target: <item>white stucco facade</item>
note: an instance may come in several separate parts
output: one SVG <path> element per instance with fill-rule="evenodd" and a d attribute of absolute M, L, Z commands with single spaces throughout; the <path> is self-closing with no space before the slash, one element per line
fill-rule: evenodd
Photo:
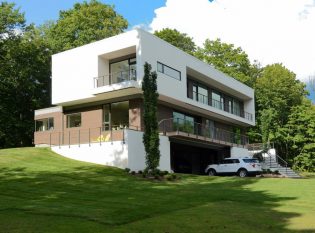
<path fill-rule="evenodd" d="M 133 171 L 137 171 L 142 170 L 146 167 L 145 164 L 145 152 L 144 147 L 142 141 L 143 133 L 138 131 L 129 130 L 125 130 L 125 141 L 119 141 L 96 143 L 73 145 L 53 146 L 52 149 L 54 152 L 59 154 L 65 157 L 81 161 L 94 163 L 97 164 L 111 166 L 122 168 L 129 168 Z M 170 143 L 168 137 L 160 136 L 160 152 L 161 156 L 159 169 L 162 170 L 171 171 L 170 162 Z"/>

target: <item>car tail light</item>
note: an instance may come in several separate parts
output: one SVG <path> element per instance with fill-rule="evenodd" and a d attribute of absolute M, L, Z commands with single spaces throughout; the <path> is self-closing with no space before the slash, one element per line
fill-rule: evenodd
<path fill-rule="evenodd" d="M 254 169 L 256 165 L 255 164 L 251 164 L 251 165 Z"/>

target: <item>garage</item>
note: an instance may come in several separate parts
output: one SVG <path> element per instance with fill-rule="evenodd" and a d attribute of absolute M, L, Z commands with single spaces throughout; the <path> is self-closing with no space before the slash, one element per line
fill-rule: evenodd
<path fill-rule="evenodd" d="M 230 148 L 221 146 L 213 145 L 209 143 L 205 144 L 193 141 L 175 140 L 171 140 L 171 168 L 174 172 L 178 173 L 197 174 L 205 174 L 204 171 L 207 165 L 215 163 L 230 155 Z"/>

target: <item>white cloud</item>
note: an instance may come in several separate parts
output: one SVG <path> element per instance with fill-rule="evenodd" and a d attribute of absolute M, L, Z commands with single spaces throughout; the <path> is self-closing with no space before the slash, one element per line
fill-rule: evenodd
<path fill-rule="evenodd" d="M 251 60 L 257 59 L 264 65 L 281 62 L 288 68 L 297 74 L 298 78 L 302 80 L 308 79 L 308 75 L 315 73 L 315 0 L 215 0 L 211 2 L 208 0 L 166 0 L 166 5 L 155 10 L 156 16 L 151 23 L 150 27 L 153 31 L 162 29 L 166 27 L 174 28 L 193 37 L 197 45 L 201 46 L 206 38 L 212 39 L 221 38 L 223 42 L 231 43 L 242 48 L 249 56 Z"/>

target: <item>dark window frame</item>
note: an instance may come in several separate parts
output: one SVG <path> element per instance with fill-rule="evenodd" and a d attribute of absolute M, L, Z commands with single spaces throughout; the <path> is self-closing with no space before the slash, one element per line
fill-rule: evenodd
<path fill-rule="evenodd" d="M 166 75 L 177 80 L 181 81 L 181 71 L 180 71 L 176 69 L 174 69 L 174 68 L 164 64 L 165 63 L 162 63 L 158 61 L 157 64 L 157 71 Z M 166 67 L 170 69 L 179 73 L 179 78 L 172 76 L 166 73 L 165 74 L 164 67 Z M 162 69 L 160 72 L 159 68 L 159 65 L 161 65 Z"/>
<path fill-rule="evenodd" d="M 54 130 L 54 117 L 49 117 L 45 118 L 37 119 L 35 121 L 35 132 L 39 132 L 50 131 Z M 49 129 L 45 130 L 37 130 L 37 122 L 40 121 L 45 121 L 43 120 L 47 120 L 47 128 Z"/>
<path fill-rule="evenodd" d="M 74 113 L 68 114 L 66 116 L 66 128 L 77 128 L 82 126 L 82 113 L 80 112 L 76 112 L 78 113 Z M 71 125 L 70 122 L 70 117 L 75 115 L 80 115 L 80 125 L 78 126 L 69 126 Z"/>

